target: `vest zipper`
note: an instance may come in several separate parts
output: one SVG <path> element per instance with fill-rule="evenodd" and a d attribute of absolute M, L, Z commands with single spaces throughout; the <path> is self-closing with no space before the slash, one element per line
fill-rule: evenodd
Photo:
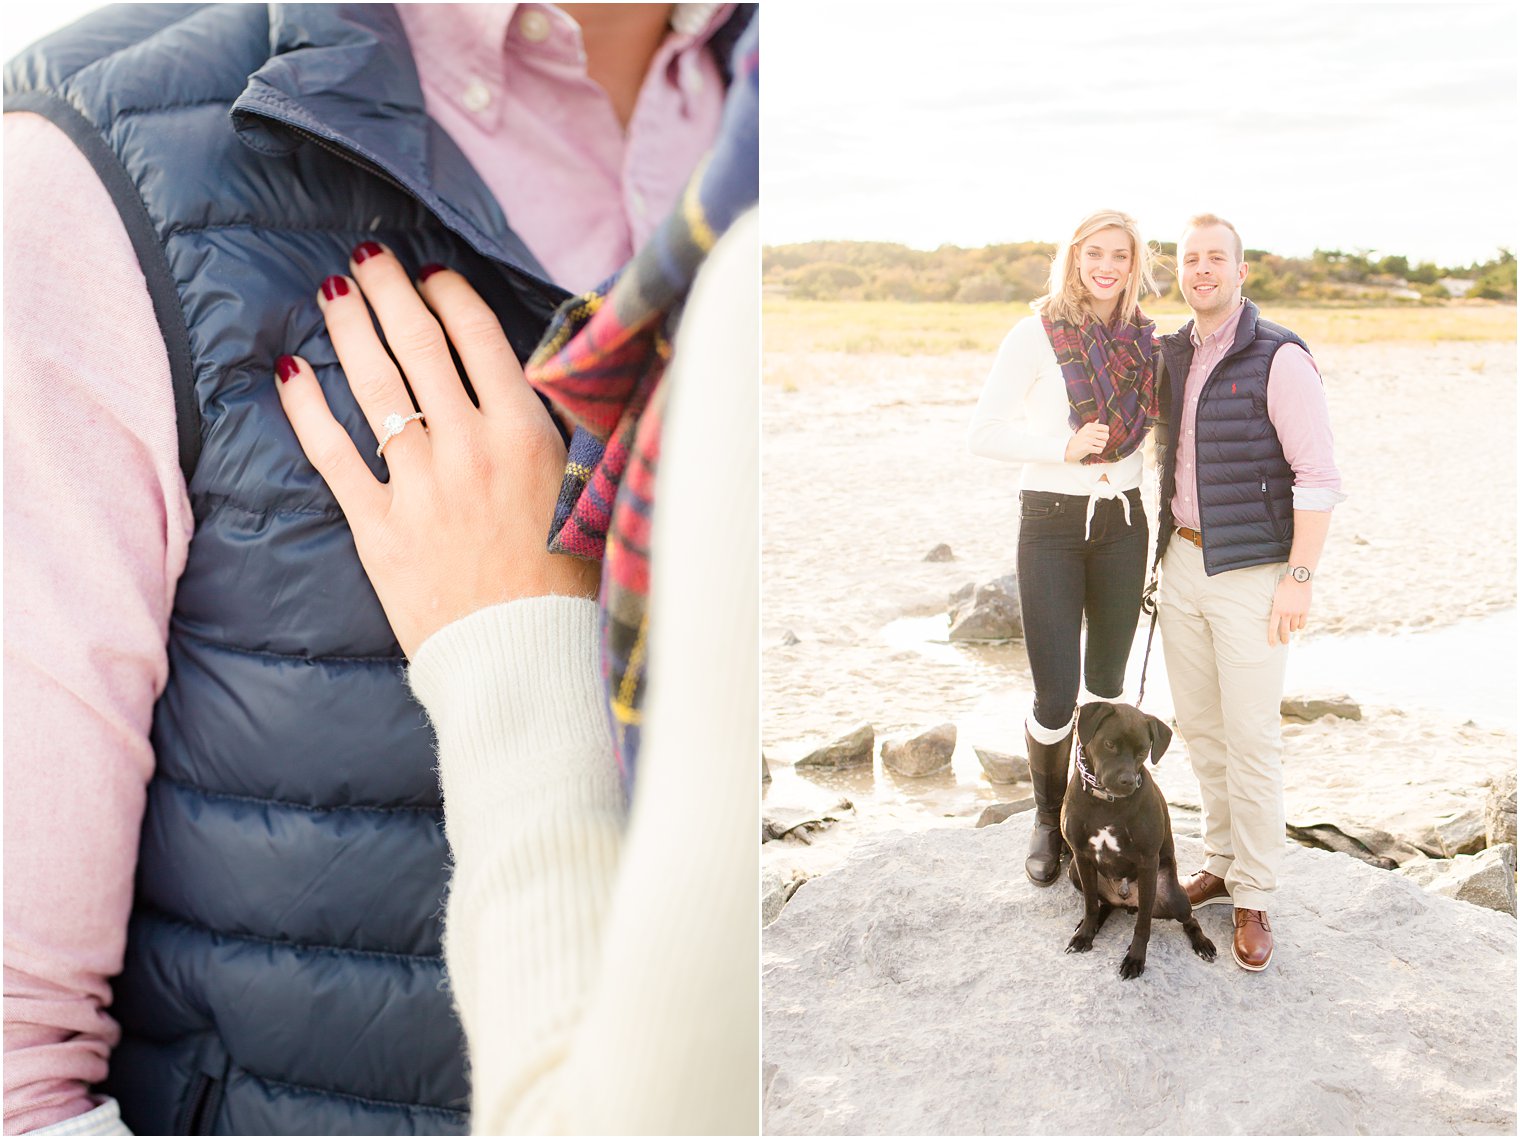
<path fill-rule="evenodd" d="M 415 200 L 417 196 L 414 192 L 388 173 L 385 169 L 348 149 L 339 146 L 311 131 L 293 124 L 281 122 L 285 127 L 305 140 L 316 144 L 321 148 L 339 157 L 378 178 Z"/>
<path fill-rule="evenodd" d="M 182 1134 L 193 1135 L 212 1134 L 215 1114 L 219 1098 L 214 1094 L 221 1082 L 204 1073 L 197 1073 L 192 1084 L 180 1117 L 181 1124 L 178 1131 Z"/>

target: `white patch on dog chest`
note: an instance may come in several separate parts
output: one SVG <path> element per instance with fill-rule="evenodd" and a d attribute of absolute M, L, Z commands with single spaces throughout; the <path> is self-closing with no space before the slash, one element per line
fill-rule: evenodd
<path fill-rule="evenodd" d="M 1106 848 L 1116 854 L 1120 852 L 1120 847 L 1117 839 L 1113 832 L 1111 827 L 1104 827 L 1091 837 L 1090 843 L 1096 854 L 1101 855 Z"/>

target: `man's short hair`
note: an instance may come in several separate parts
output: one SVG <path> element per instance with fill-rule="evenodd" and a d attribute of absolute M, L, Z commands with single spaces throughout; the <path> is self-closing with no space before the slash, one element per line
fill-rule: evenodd
<path fill-rule="evenodd" d="M 1184 233 L 1191 229 L 1217 225 L 1226 228 L 1234 235 L 1235 245 L 1235 254 L 1237 262 L 1244 261 L 1243 244 L 1238 232 L 1232 223 L 1212 213 L 1204 213 L 1195 215 L 1187 220 L 1184 227 Z"/>

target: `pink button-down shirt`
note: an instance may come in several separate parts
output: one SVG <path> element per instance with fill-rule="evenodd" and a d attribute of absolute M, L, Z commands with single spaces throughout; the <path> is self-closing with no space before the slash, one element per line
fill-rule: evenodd
<path fill-rule="evenodd" d="M 1340 493 L 1341 480 L 1333 458 L 1333 443 L 1324 386 L 1311 355 L 1295 344 L 1285 344 L 1273 356 L 1268 377 L 1267 410 L 1285 457 L 1294 472 L 1294 509 L 1329 510 L 1346 496 Z M 1171 512 L 1176 525 L 1200 530 L 1195 437 L 1198 400 L 1208 377 L 1233 344 L 1243 309 L 1243 303 L 1212 333 L 1200 340 L 1195 326 L 1190 336 L 1195 350 L 1185 383 L 1183 416 L 1176 435 L 1176 483 Z"/>
<path fill-rule="evenodd" d="M 691 171 L 717 134 L 725 92 L 717 62 L 704 45 L 733 10 L 733 4 L 677 4 L 670 30 L 655 52 L 625 131 L 606 92 L 588 76 L 581 29 L 566 12 L 551 4 L 518 4 L 413 4 L 397 6 L 417 63 L 427 111 L 463 150 L 495 195 L 508 221 L 557 283 L 576 293 L 588 290 L 621 268 L 676 203 Z"/>

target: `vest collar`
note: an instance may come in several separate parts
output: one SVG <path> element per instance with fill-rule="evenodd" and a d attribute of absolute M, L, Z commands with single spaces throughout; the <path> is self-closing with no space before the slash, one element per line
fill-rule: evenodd
<path fill-rule="evenodd" d="M 489 190 L 461 158 L 448 166 L 468 172 L 445 187 L 435 185 L 431 149 L 438 133 L 427 116 L 417 71 L 399 15 L 391 4 L 296 4 L 269 4 L 270 56 L 252 75 L 231 109 L 232 124 L 246 146 L 272 157 L 285 157 L 309 142 L 330 149 L 411 194 L 482 255 L 518 271 L 553 305 L 566 297 L 565 290 L 549 283 L 541 265 L 507 223 Z"/>
<path fill-rule="evenodd" d="M 1248 298 L 1242 297 L 1242 308 L 1236 328 L 1235 336 L 1231 346 L 1220 359 L 1220 363 L 1239 353 L 1254 341 L 1259 317 L 1259 308 Z M 1191 319 L 1176 332 L 1162 338 L 1167 356 L 1190 362 L 1193 355 L 1192 335 L 1195 323 Z"/>
<path fill-rule="evenodd" d="M 1222 359 L 1227 359 L 1242 351 L 1255 340 L 1259 314 L 1259 308 L 1247 298 L 1242 298 L 1242 313 L 1239 318 L 1233 343 Z"/>
<path fill-rule="evenodd" d="M 360 157 L 382 162 L 387 172 L 405 181 L 425 174 L 427 132 L 422 91 L 400 19 L 392 5 L 269 4 L 270 56 L 252 75 L 232 110 L 233 123 L 245 143 L 262 153 L 280 156 L 292 153 L 313 136 L 351 150 Z"/>

